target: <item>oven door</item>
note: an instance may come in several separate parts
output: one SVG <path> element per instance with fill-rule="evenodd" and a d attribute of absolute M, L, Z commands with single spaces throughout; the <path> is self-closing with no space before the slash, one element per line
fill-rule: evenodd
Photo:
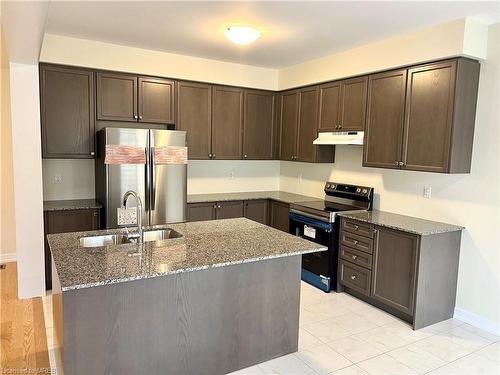
<path fill-rule="evenodd" d="M 302 279 L 307 282 L 327 292 L 331 290 L 333 281 L 331 273 L 333 268 L 332 259 L 331 239 L 333 234 L 334 227 L 332 223 L 328 223 L 292 212 L 289 215 L 289 223 L 290 233 L 303 238 L 322 245 L 330 249 L 327 251 L 305 254 L 302 257 Z"/>

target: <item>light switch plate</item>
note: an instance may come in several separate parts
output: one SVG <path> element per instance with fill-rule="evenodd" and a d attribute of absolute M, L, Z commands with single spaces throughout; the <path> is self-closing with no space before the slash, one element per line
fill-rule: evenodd
<path fill-rule="evenodd" d="M 137 225 L 137 214 L 136 207 L 124 208 L 120 207 L 118 208 L 117 209 L 117 224 L 121 226 L 130 225 Z"/>
<path fill-rule="evenodd" d="M 424 198 L 431 198 L 432 194 L 432 187 L 430 186 L 424 186 L 424 190 L 423 194 Z"/>

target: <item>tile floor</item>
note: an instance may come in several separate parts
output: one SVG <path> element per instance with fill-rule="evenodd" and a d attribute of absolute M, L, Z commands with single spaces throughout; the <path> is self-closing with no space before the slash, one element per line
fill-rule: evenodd
<path fill-rule="evenodd" d="M 295 353 L 235 372 L 230 375 L 258 375 L 267 374 L 300 375 L 336 374 L 341 375 L 386 375 L 421 374 L 444 375 L 471 374 L 495 375 L 500 374 L 500 338 L 455 319 L 445 321 L 418 331 L 413 331 L 408 324 L 347 294 L 325 293 L 305 283 L 302 283 L 300 327 L 299 334 L 299 351 Z M 43 298 L 50 362 L 52 367 L 57 369 L 57 374 L 62 375 L 62 366 L 51 324 L 51 296 Z"/>

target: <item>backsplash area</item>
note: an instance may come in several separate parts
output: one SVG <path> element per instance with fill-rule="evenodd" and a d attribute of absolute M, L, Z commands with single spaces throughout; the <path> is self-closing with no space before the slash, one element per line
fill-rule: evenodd
<path fill-rule="evenodd" d="M 43 200 L 50 200 L 77 199 L 86 199 L 95 197 L 94 159 L 84 159 L 80 160 L 74 159 L 43 159 L 42 165 L 43 171 Z"/>

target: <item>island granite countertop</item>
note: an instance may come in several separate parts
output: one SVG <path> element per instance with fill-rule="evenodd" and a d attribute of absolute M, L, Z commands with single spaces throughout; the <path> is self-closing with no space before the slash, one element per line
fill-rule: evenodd
<path fill-rule="evenodd" d="M 266 199 L 270 199 L 290 204 L 290 203 L 294 203 L 315 200 L 320 200 L 320 198 L 316 198 L 299 194 L 282 191 L 256 191 L 254 192 L 244 192 L 222 193 L 200 194 L 188 194 L 187 199 L 187 203 L 197 203 L 221 201 L 249 200 Z"/>
<path fill-rule="evenodd" d="M 440 222 L 432 221 L 424 219 L 377 210 L 371 211 L 349 211 L 339 212 L 338 215 L 344 217 L 369 223 L 398 230 L 419 235 L 431 235 L 435 234 L 459 231 L 465 229 L 464 227 Z"/>
<path fill-rule="evenodd" d="M 58 211 L 67 210 L 90 209 L 99 209 L 103 206 L 94 199 L 73 199 L 69 200 L 53 200 L 43 201 L 43 211 Z"/>
<path fill-rule="evenodd" d="M 134 243 L 90 248 L 81 247 L 79 239 L 83 237 L 117 233 L 124 233 L 125 229 L 56 234 L 48 234 L 48 241 L 61 287 L 62 292 L 73 290 L 185 272 L 225 266 L 327 250 L 324 246 L 300 238 L 244 218 L 184 223 L 155 226 L 147 229 L 170 228 L 182 234 L 181 238 L 147 242 L 142 246 Z"/>

